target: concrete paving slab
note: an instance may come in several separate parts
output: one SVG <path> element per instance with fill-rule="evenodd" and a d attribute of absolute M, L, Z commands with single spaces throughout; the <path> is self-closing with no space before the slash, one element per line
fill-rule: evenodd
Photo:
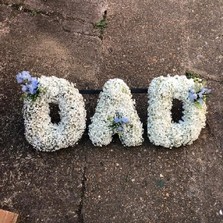
<path fill-rule="evenodd" d="M 115 222 L 190 222 L 215 223 L 222 222 L 223 196 L 222 192 L 223 174 L 222 158 L 223 154 L 223 131 L 222 26 L 223 5 L 221 1 L 195 0 L 180 1 L 176 0 L 154 1 L 137 0 L 69 1 L 4 0 L 0 2 L 0 115 L 0 161 L 1 165 L 0 178 L 0 208 L 19 213 L 23 223 L 38 222 L 60 223 L 79 222 Z M 207 126 L 193 145 L 173 150 L 168 150 L 153 146 L 147 139 L 141 147 L 129 149 L 122 147 L 117 137 L 111 145 L 101 148 L 94 148 L 86 134 L 75 148 L 68 148 L 52 154 L 35 152 L 25 140 L 22 116 L 22 103 L 19 99 L 20 93 L 19 87 L 15 82 L 15 74 L 22 70 L 28 70 L 36 76 L 42 75 L 63 77 L 77 84 L 78 89 L 92 89 L 101 88 L 108 79 L 116 77 L 122 78 L 131 88 L 147 88 L 152 79 L 163 74 L 184 74 L 186 70 L 192 70 L 200 74 L 202 78 L 206 79 L 213 92 L 208 102 Z M 146 124 L 147 95 L 134 95 L 141 120 Z M 97 95 L 85 95 L 88 118 L 93 115 L 97 100 Z M 93 26 L 104 17 L 106 12 L 107 27 L 101 32 Z"/>
<path fill-rule="evenodd" d="M 0 206 L 5 209 L 19 213 L 21 222 L 79 222 L 79 211 L 81 203 L 82 185 L 82 176 L 84 161 L 84 157 L 79 150 L 69 149 L 54 154 L 40 153 L 36 152 L 24 141 L 22 131 L 17 137 L 12 139 L 10 144 L 1 149 L 1 155 L 0 159 L 1 167 L 1 179 L 0 186 L 1 190 L 0 199 Z M 19 128 L 15 127 L 15 128 L 18 132 Z"/>
<path fill-rule="evenodd" d="M 216 80 L 223 81 L 223 75 L 222 66 L 223 60 L 222 56 L 223 52 L 223 37 L 222 39 L 223 31 L 223 25 L 222 14 L 223 6 L 222 1 L 216 1 L 214 2 L 210 1 L 206 1 L 198 0 L 196 1 L 188 1 L 188 5 L 187 9 L 188 15 L 188 21 L 186 26 L 187 32 L 186 38 L 187 36 L 188 50 L 188 64 L 189 68 L 197 69 L 198 73 L 200 73 L 207 79 L 211 79 Z"/>
<path fill-rule="evenodd" d="M 1 191 L 0 198 L 0 206 L 5 209 L 18 212 L 21 216 L 21 222 L 77 222 L 81 221 L 82 185 L 82 179 L 85 161 L 84 155 L 81 150 L 71 148 L 71 151 L 65 150 L 53 154 L 37 153 L 32 148 L 26 141 L 24 137 L 24 129 L 22 115 L 22 101 L 19 100 L 21 94 L 19 87 L 15 82 L 15 75 L 18 71 L 25 70 L 29 70 L 35 75 L 54 75 L 59 77 L 63 77 L 82 84 L 77 87 L 82 88 L 87 87 L 90 82 L 93 85 L 97 85 L 97 80 L 94 76 L 98 69 L 96 63 L 99 57 L 98 51 L 101 41 L 97 36 L 90 36 L 77 33 L 65 32 L 58 22 L 54 17 L 50 18 L 41 14 L 32 15 L 29 11 L 21 11 L 8 5 L 1 5 L 1 30 L 0 28 L 1 50 L 0 54 L 1 60 L 0 99 L 0 114 L 1 112 L 0 125 L 1 130 L 0 139 L 1 150 L 0 161 L 1 165 L 0 182 Z M 75 42 L 76 46 L 72 43 Z"/>
<path fill-rule="evenodd" d="M 187 70 L 193 70 L 199 73 L 203 79 L 211 80 L 207 82 L 213 90 L 213 94 L 210 100 L 207 127 L 201 134 L 200 139 L 190 146 L 178 150 L 168 151 L 153 147 L 146 142 L 138 149 L 121 149 L 118 142 L 103 149 L 89 150 L 86 172 L 86 196 L 84 202 L 85 222 L 221 222 L 222 218 L 219 214 L 222 204 L 223 195 L 220 188 L 223 179 L 222 172 L 222 124 L 222 77 L 221 46 L 222 38 L 218 38 L 222 31 L 222 6 L 220 2 L 212 3 L 208 1 L 169 1 L 165 2 L 149 1 L 110 1 L 107 18 L 109 23 L 103 39 L 103 59 L 102 70 L 105 80 L 111 77 L 121 77 L 132 87 L 144 86 L 153 78 L 160 75 L 170 73 L 183 73 Z M 146 114 L 142 111 L 146 109 L 146 101 L 144 96 L 136 96 L 138 104 L 138 110 L 143 121 L 146 122 Z M 199 57 L 201 52 L 205 60 L 199 61 L 194 57 Z"/>
<path fill-rule="evenodd" d="M 206 129 L 202 134 L 201 138 L 192 145 L 187 147 L 173 150 L 166 150 L 151 146 L 147 140 L 142 147 L 132 149 L 120 148 L 120 143 L 117 141 L 109 146 L 101 149 L 92 149 L 87 151 L 86 184 L 86 191 L 84 201 L 84 216 L 85 222 L 220 222 L 223 217 L 216 215 L 222 206 L 222 190 L 220 189 L 222 182 L 222 152 L 215 146 L 215 142 Z"/>
<path fill-rule="evenodd" d="M 109 1 L 107 21 L 108 19 L 108 27 L 105 31 L 103 42 L 103 62 L 101 70 L 101 75 L 104 81 L 109 78 L 119 77 L 124 79 L 131 87 L 147 87 L 152 79 L 157 76 L 170 73 L 175 74 L 184 73 L 185 67 L 181 65 L 181 62 L 184 57 L 184 28 L 182 25 L 184 22 L 184 15 L 185 13 L 181 6 L 183 1 L 178 1 L 178 4 L 174 1 L 122 1 L 115 0 Z"/>

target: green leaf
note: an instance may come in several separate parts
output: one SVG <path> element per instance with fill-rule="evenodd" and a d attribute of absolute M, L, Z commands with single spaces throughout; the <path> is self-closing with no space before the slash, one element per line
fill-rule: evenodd
<path fill-rule="evenodd" d="M 197 101 L 194 102 L 194 103 L 197 108 L 202 109 L 202 105 Z"/>
<path fill-rule="evenodd" d="M 186 71 L 186 73 L 185 74 L 188 79 L 200 79 L 200 75 L 192 71 Z"/>
<path fill-rule="evenodd" d="M 102 30 L 106 28 L 107 27 L 107 23 L 105 19 L 104 18 L 98 22 L 95 23 L 94 27 L 99 29 Z"/>

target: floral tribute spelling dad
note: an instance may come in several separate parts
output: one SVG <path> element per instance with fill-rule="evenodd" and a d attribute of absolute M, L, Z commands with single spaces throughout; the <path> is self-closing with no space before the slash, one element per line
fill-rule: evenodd
<path fill-rule="evenodd" d="M 34 148 L 40 151 L 52 152 L 64 148 L 75 145 L 82 136 L 86 127 L 86 111 L 83 97 L 73 83 L 61 78 L 41 76 L 40 78 L 32 77 L 28 71 L 23 71 L 16 76 L 17 81 L 22 87 L 24 103 L 23 112 L 26 139 Z M 210 89 L 206 88 L 204 82 L 198 78 L 191 78 L 189 79 L 185 76 L 162 76 L 153 79 L 148 89 L 148 108 L 147 131 L 148 137 L 153 144 L 169 148 L 192 144 L 199 136 L 201 129 L 205 127 L 206 115 L 206 99 L 208 94 L 210 94 Z M 138 146 L 142 144 L 143 140 L 143 126 L 137 113 L 135 106 L 135 102 L 132 98 L 131 91 L 122 79 L 110 79 L 105 84 L 102 91 L 99 96 L 98 102 L 95 113 L 91 120 L 89 127 L 89 135 L 90 139 L 95 146 L 102 146 L 110 144 L 114 134 L 118 134 L 120 140 L 124 146 Z M 178 123 L 172 121 L 171 111 L 173 99 L 177 99 L 183 102 L 183 115 L 181 119 Z M 49 103 L 58 104 L 60 117 L 60 123 L 51 123 Z"/>

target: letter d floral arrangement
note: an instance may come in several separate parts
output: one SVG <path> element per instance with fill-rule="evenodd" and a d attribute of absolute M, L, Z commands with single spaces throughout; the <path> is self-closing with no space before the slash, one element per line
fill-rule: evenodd
<path fill-rule="evenodd" d="M 83 97 L 75 87 L 74 89 L 74 85 L 66 80 L 52 76 L 53 77 L 47 77 L 43 76 L 40 78 L 31 77 L 30 72 L 24 71 L 17 75 L 17 82 L 22 85 L 23 96 L 24 100 L 23 113 L 25 128 L 25 136 L 28 142 L 37 150 L 49 152 L 75 145 L 81 137 L 85 129 L 86 110 L 85 110 Z M 49 103 L 54 103 L 59 105 L 60 115 L 60 122 L 57 124 L 51 122 Z"/>
<path fill-rule="evenodd" d="M 62 78 L 41 76 L 40 78 L 32 77 L 28 71 L 24 71 L 16 75 L 17 82 L 21 84 L 23 93 L 22 97 L 24 101 L 23 112 L 26 139 L 36 150 L 49 152 L 75 145 L 82 136 L 86 126 L 86 112 L 83 97 L 73 84 Z M 154 78 L 151 83 L 148 89 L 148 106 L 147 135 L 151 142 L 158 146 L 169 148 L 192 144 L 199 136 L 201 129 L 205 127 L 206 115 L 206 98 L 210 93 L 210 89 L 206 88 L 204 83 L 200 78 L 189 79 L 184 76 L 172 76 Z M 117 134 L 121 142 L 124 146 L 138 146 L 142 144 L 143 140 L 143 126 L 140 120 L 135 107 L 135 102 L 132 98 L 131 91 L 124 81 L 116 78 L 108 80 L 105 84 L 102 91 L 99 96 L 98 102 L 95 113 L 91 120 L 89 127 L 89 138 L 95 146 L 104 146 L 111 143 L 113 135 Z M 183 115 L 180 121 L 176 123 L 172 119 L 171 109 L 173 105 L 173 99 L 177 99 L 183 102 Z M 58 124 L 51 122 L 49 103 L 58 104 L 59 108 L 60 120 Z"/>
<path fill-rule="evenodd" d="M 148 91 L 149 100 L 148 115 L 147 131 L 150 141 L 156 145 L 162 146 L 167 148 L 178 147 L 185 145 L 189 145 L 193 143 L 199 136 L 201 129 L 205 127 L 206 115 L 206 110 L 207 108 L 205 103 L 207 95 L 210 93 L 210 90 L 204 87 L 204 84 L 201 79 L 189 79 L 184 76 L 164 77 L 163 76 L 153 79 Z M 183 115 L 178 124 L 172 121 L 171 111 L 173 98 L 182 101 L 183 105 Z"/>

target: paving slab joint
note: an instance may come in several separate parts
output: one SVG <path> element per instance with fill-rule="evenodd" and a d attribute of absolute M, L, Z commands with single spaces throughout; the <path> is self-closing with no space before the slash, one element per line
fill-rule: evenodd
<path fill-rule="evenodd" d="M 6 3 L 2 2 L 4 3 L 0 3 L 0 5 L 3 5 L 8 6 L 15 10 L 22 12 L 28 13 L 34 16 L 38 14 L 39 14 L 50 17 L 58 17 L 60 19 L 70 21 L 78 21 L 82 23 L 91 23 L 84 20 L 85 19 L 70 17 L 64 17 L 61 13 L 55 12 L 51 12 L 38 9 L 32 8 L 27 7 L 25 4 L 19 3 L 21 4 L 11 3 Z"/>
<path fill-rule="evenodd" d="M 83 168 L 83 171 L 81 185 L 82 185 L 81 190 L 81 196 L 79 204 L 77 213 L 78 215 L 78 222 L 80 223 L 84 223 L 84 210 L 83 212 L 84 201 L 86 189 L 86 180 L 87 182 L 86 173 L 86 167 L 87 169 L 86 165 L 86 155 L 84 159 L 85 160 L 84 164 L 85 162 L 85 164 Z"/>
<path fill-rule="evenodd" d="M 28 13 L 34 16 L 38 14 L 44 15 L 46 16 L 50 16 L 51 13 L 44 11 L 36 9 L 31 9 L 24 6 L 26 5 L 22 4 L 18 4 L 14 3 L 10 4 L 6 3 L 4 3 L 0 5 L 4 5 L 8 6 L 17 11 Z"/>
<path fill-rule="evenodd" d="M 0 4 L 0 5 L 4 5 L 10 7 L 14 10 L 20 12 L 26 13 L 31 15 L 32 16 L 40 15 L 49 17 L 54 18 L 56 19 L 54 20 L 71 21 L 77 21 L 83 24 L 90 23 L 93 27 L 93 24 L 84 20 L 80 18 L 67 17 L 65 18 L 62 14 L 55 12 L 50 12 L 28 7 L 23 4 L 19 4 L 11 3 L 13 4 L 6 3 L 2 3 L 4 4 Z M 87 36 L 93 38 L 97 38 L 100 40 L 102 40 L 102 34 L 98 35 L 90 34 L 81 32 L 73 31 L 72 32 L 74 34 Z M 63 31 L 67 32 L 71 32 L 72 31 L 67 29 L 62 25 L 62 27 Z"/>

